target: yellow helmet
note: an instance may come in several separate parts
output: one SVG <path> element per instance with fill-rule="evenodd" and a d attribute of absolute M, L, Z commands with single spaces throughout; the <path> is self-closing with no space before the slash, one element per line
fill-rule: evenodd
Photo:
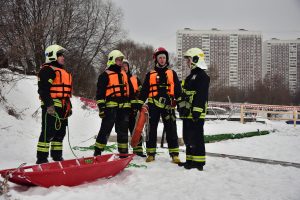
<path fill-rule="evenodd" d="M 115 63 L 116 58 L 120 58 L 124 59 L 125 56 L 124 55 L 121 51 L 117 50 L 114 50 L 110 52 L 108 56 L 108 58 L 107 67 L 108 67 L 115 64 L 116 62 Z"/>
<path fill-rule="evenodd" d="M 203 51 L 199 48 L 191 48 L 184 53 L 184 57 L 191 57 L 192 59 L 192 65 L 198 67 L 199 67 L 204 70 L 207 70 L 208 68 L 205 62 L 205 56 Z"/>
<path fill-rule="evenodd" d="M 56 61 L 57 59 L 57 53 L 62 53 L 67 50 L 66 49 L 59 45 L 56 44 L 52 45 L 51 45 L 46 48 L 45 53 L 45 63 L 51 63 L 52 61 Z"/>

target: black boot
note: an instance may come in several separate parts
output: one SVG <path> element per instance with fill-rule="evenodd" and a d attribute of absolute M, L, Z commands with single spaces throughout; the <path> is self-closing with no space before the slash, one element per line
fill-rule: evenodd
<path fill-rule="evenodd" d="M 95 156 L 100 156 L 102 152 L 99 148 L 95 148 L 94 155 Z"/>
<path fill-rule="evenodd" d="M 189 170 L 190 169 L 195 169 L 193 168 L 200 170 L 198 171 L 203 171 L 203 165 L 197 162 L 190 162 L 186 164 L 185 163 L 184 168 Z"/>
<path fill-rule="evenodd" d="M 193 162 L 189 160 L 185 162 L 182 162 L 178 163 L 178 166 L 183 167 L 190 166 L 192 163 Z"/>
<path fill-rule="evenodd" d="M 140 157 L 146 157 L 146 155 L 142 152 L 132 152 L 135 154 Z"/>
<path fill-rule="evenodd" d="M 36 162 L 36 164 L 48 163 L 48 159 L 46 158 L 38 158 Z"/>
<path fill-rule="evenodd" d="M 52 157 L 53 161 L 61 161 L 65 160 L 61 157 L 53 157 L 53 159 Z"/>

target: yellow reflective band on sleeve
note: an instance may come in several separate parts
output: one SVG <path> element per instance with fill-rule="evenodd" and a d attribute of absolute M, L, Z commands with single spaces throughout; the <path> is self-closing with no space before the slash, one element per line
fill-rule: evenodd
<path fill-rule="evenodd" d="M 97 100 L 97 104 L 104 103 L 105 103 L 105 100 L 103 99 L 99 99 L 101 100 Z"/>
<path fill-rule="evenodd" d="M 186 160 L 188 160 L 192 161 L 193 156 L 191 155 L 186 155 Z"/>
<path fill-rule="evenodd" d="M 169 148 L 169 153 L 178 153 L 179 152 L 179 148 Z"/>
<path fill-rule="evenodd" d="M 95 143 L 95 147 L 96 147 L 102 150 L 105 148 L 106 144 L 102 144 L 97 142 Z"/>
<path fill-rule="evenodd" d="M 147 148 L 146 151 L 148 153 L 156 153 L 156 148 Z"/>
<path fill-rule="evenodd" d="M 118 143 L 118 148 L 128 148 L 128 143 Z"/>
<path fill-rule="evenodd" d="M 54 82 L 52 81 L 54 80 L 50 79 L 47 81 L 51 84 Z"/>
<path fill-rule="evenodd" d="M 193 111 L 199 112 L 203 112 L 203 109 L 199 107 L 193 107 Z"/>
<path fill-rule="evenodd" d="M 189 96 L 195 95 L 196 93 L 196 91 L 187 91 L 186 89 L 185 94 L 187 94 Z"/>
<path fill-rule="evenodd" d="M 206 158 L 206 156 L 192 156 L 192 160 L 195 162 L 205 162 Z"/>

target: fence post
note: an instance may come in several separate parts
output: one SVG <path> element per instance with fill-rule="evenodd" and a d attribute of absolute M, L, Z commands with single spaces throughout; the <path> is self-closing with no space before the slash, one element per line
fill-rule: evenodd
<path fill-rule="evenodd" d="M 240 121 L 243 125 L 244 123 L 244 107 L 245 106 L 241 105 L 240 112 Z"/>

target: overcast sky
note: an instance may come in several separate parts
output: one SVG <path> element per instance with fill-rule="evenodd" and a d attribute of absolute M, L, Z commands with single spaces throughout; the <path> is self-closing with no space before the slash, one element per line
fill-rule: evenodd
<path fill-rule="evenodd" d="M 282 39 L 293 39 L 300 38 L 300 0 L 112 0 L 115 4 L 123 10 L 124 18 L 123 27 L 128 33 L 128 38 L 140 43 L 150 44 L 155 47 L 162 46 L 171 51 L 176 52 L 176 31 L 187 27 L 192 29 L 207 30 L 212 28 L 216 28 L 224 30 L 235 30 L 241 28 L 254 31 L 262 31 L 263 35 L 263 40 L 269 39 L 275 37 Z"/>

